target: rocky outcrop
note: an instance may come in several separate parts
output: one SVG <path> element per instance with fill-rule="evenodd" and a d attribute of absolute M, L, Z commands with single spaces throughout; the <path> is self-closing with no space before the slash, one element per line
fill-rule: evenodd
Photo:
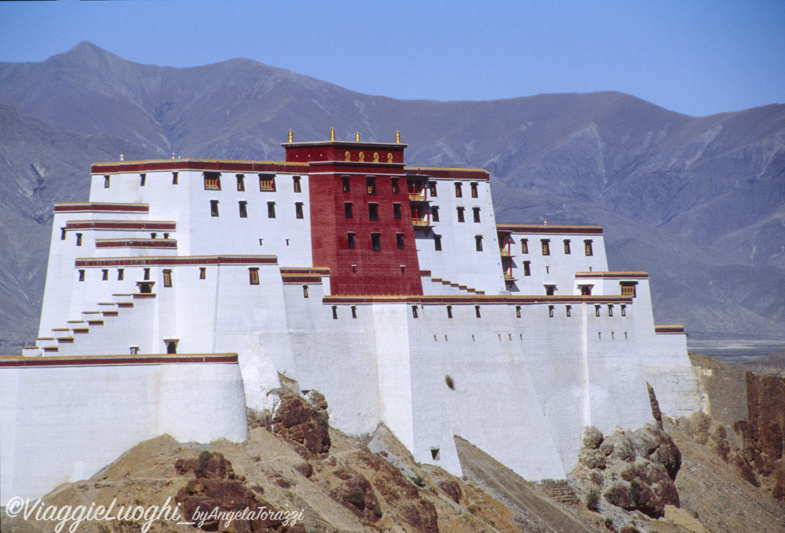
<path fill-rule="evenodd" d="M 279 393 L 279 401 L 273 413 L 271 423 L 271 430 L 278 435 L 296 444 L 296 450 L 307 459 L 317 455 L 327 453 L 330 448 L 328 405 L 323 395 L 315 391 L 309 392 L 307 401 L 292 392 L 284 390 Z"/>
<path fill-rule="evenodd" d="M 632 432 L 618 430 L 606 437 L 598 430 L 592 427 L 584 429 L 583 446 L 579 456 L 580 465 L 575 475 L 588 486 L 592 487 L 589 491 L 603 498 L 607 503 L 626 510 L 636 510 L 655 518 L 663 516 L 666 505 L 679 506 L 679 497 L 674 481 L 681 465 L 681 454 L 672 439 L 659 427 L 651 424 Z M 593 507 L 599 502 L 592 502 Z"/>
<path fill-rule="evenodd" d="M 192 474 L 196 477 L 177 493 L 175 500 L 180 504 L 186 519 L 193 522 L 194 526 L 206 531 L 217 531 L 231 533 L 304 532 L 304 527 L 300 524 L 289 526 L 287 513 L 282 513 L 260 498 L 263 493 L 262 487 L 256 486 L 252 490 L 244 486 L 244 481 L 236 477 L 231 463 L 221 453 L 212 453 L 204 451 L 197 459 L 178 459 L 174 465 L 179 475 Z"/>

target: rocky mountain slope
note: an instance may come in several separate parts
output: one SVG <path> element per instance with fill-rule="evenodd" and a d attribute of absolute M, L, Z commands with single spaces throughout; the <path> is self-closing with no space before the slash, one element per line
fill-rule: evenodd
<path fill-rule="evenodd" d="M 287 130 L 293 128 L 296 140 L 323 140 L 334 126 L 339 139 L 351 139 L 357 130 L 368 140 L 392 140 L 397 129 L 408 144 L 407 161 L 412 164 L 483 167 L 491 172 L 498 222 L 599 223 L 605 225 L 610 267 L 614 269 L 645 269 L 651 272 L 657 320 L 685 323 L 694 340 L 704 337 L 757 335 L 785 345 L 785 104 L 699 118 L 684 116 L 617 92 L 546 95 L 486 102 L 403 101 L 360 94 L 304 76 L 241 59 L 200 67 L 183 69 L 134 64 L 85 42 L 73 49 L 39 63 L 0 63 L 0 352 L 12 353 L 34 338 L 43 285 L 52 202 L 83 200 L 87 197 L 89 165 L 99 160 L 142 159 L 179 156 L 216 158 L 281 159 Z"/>

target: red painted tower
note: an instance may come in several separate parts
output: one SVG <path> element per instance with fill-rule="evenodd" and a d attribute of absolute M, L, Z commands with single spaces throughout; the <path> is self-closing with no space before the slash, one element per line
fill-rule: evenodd
<path fill-rule="evenodd" d="M 360 142 L 358 134 L 355 142 L 335 140 L 333 129 L 330 141 L 292 142 L 284 143 L 287 162 L 309 162 L 309 182 L 313 265 L 330 267 L 331 294 L 336 295 L 421 295 L 423 291 L 415 243 L 410 196 L 411 183 L 418 183 L 406 174 L 404 168 L 404 148 L 397 133 L 395 143 Z"/>

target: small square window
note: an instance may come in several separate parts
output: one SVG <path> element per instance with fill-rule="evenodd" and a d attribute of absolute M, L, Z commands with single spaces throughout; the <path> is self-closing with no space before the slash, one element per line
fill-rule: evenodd
<path fill-rule="evenodd" d="M 244 178 L 245 176 L 241 174 L 237 174 L 236 176 L 237 184 L 237 191 L 245 191 L 245 185 Z"/>
<path fill-rule="evenodd" d="M 303 219 L 304 217 L 304 213 L 303 204 L 302 202 L 299 202 L 295 203 L 295 210 L 296 218 L 299 219 Z"/>
<path fill-rule="evenodd" d="M 353 233 L 347 233 L 347 246 L 349 249 L 353 249 L 356 247 L 355 238 L 355 234 Z"/>
<path fill-rule="evenodd" d="M 402 218 L 401 211 L 401 204 L 399 203 L 394 203 L 393 205 L 393 209 L 394 219 L 398 220 Z"/>
<path fill-rule="evenodd" d="M 404 249 L 404 236 L 402 233 L 398 233 L 397 235 L 396 233 L 396 238 L 397 248 L 400 249 Z"/>
<path fill-rule="evenodd" d="M 349 193 L 351 189 L 350 188 L 350 176 L 343 176 L 342 179 L 342 191 L 345 193 Z"/>
<path fill-rule="evenodd" d="M 457 218 L 459 223 L 463 223 L 465 219 L 464 216 L 464 212 L 465 208 L 463 207 L 457 207 Z"/>
<path fill-rule="evenodd" d="M 369 220 L 372 221 L 378 221 L 379 219 L 378 208 L 378 204 L 374 203 L 370 203 L 369 205 L 368 203 L 369 213 Z"/>
<path fill-rule="evenodd" d="M 268 218 L 276 218 L 275 209 L 275 202 L 269 202 L 267 203 L 268 211 Z"/>
<path fill-rule="evenodd" d="M 455 183 L 455 197 L 457 198 L 461 198 L 462 196 L 462 184 L 460 183 Z"/>
<path fill-rule="evenodd" d="M 372 246 L 372 250 L 375 251 L 381 251 L 381 234 L 379 233 L 372 233 L 371 236 Z"/>
<path fill-rule="evenodd" d="M 556 286 L 554 285 L 545 285 L 546 295 L 552 296 L 555 295 L 556 290 Z"/>
<path fill-rule="evenodd" d="M 211 216 L 214 217 L 218 217 L 219 215 L 219 211 L 218 204 L 219 204 L 218 200 L 211 200 L 210 202 Z"/>
<path fill-rule="evenodd" d="M 204 172 L 204 186 L 205 190 L 221 190 L 220 176 L 220 172 Z"/>
<path fill-rule="evenodd" d="M 267 174 L 259 174 L 260 186 L 260 191 L 265 192 L 275 192 L 276 188 L 275 181 L 275 175 Z"/>
<path fill-rule="evenodd" d="M 478 198 L 478 184 L 476 183 L 472 183 L 470 184 L 471 190 L 471 197 L 474 198 Z"/>
<path fill-rule="evenodd" d="M 164 287 L 172 287 L 172 271 L 167 269 L 163 271 L 163 281 Z"/>
<path fill-rule="evenodd" d="M 391 184 L 392 194 L 399 194 L 399 179 L 397 178 L 391 178 Z"/>
<path fill-rule="evenodd" d="M 353 218 L 353 204 L 350 202 L 345 202 L 344 205 L 345 219 L 349 219 Z"/>
<path fill-rule="evenodd" d="M 242 218 L 247 218 L 247 201 L 240 201 L 239 204 L 239 216 Z"/>
<path fill-rule="evenodd" d="M 260 281 L 259 280 L 259 269 L 257 268 L 249 268 L 249 281 L 251 285 L 259 285 Z"/>
<path fill-rule="evenodd" d="M 434 234 L 434 243 L 435 251 L 442 251 L 442 236 L 440 235 Z"/>
<path fill-rule="evenodd" d="M 299 176 L 293 176 L 293 189 L 294 193 L 300 193 L 302 192 L 301 185 L 301 177 Z"/>

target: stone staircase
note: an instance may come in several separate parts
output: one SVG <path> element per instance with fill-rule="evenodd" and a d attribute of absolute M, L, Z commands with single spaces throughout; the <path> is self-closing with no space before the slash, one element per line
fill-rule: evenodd
<path fill-rule="evenodd" d="M 436 284 L 440 287 L 437 288 L 436 294 L 445 294 L 445 287 L 447 290 L 446 294 L 465 294 L 482 295 L 486 293 L 484 291 L 475 289 L 467 286 L 452 282 L 451 281 L 436 277 L 430 277 L 430 282 Z"/>
<path fill-rule="evenodd" d="M 538 485 L 545 494 L 552 499 L 564 505 L 574 507 L 581 506 L 582 503 L 576 494 L 574 490 L 567 480 L 545 480 L 538 483 Z"/>

